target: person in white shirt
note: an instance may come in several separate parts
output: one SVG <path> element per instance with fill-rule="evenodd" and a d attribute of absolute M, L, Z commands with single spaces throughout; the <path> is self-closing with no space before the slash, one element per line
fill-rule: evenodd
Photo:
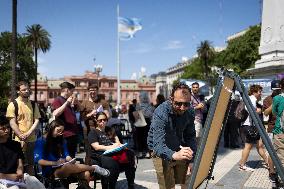
<path fill-rule="evenodd" d="M 254 171 L 254 169 L 247 166 L 246 163 L 250 152 L 253 146 L 253 144 L 256 144 L 257 151 L 260 156 L 267 162 L 267 158 L 265 153 L 265 149 L 263 144 L 260 139 L 260 136 L 257 130 L 252 122 L 252 120 L 250 116 L 248 116 L 248 117 L 243 124 L 243 127 L 246 138 L 245 141 L 245 145 L 242 152 L 242 156 L 240 161 L 239 162 L 239 170 L 250 171 Z M 257 108 L 257 102 L 261 100 L 262 88 L 260 85 L 251 85 L 249 89 L 249 96 L 253 106 L 258 114 L 261 114 L 262 112 L 261 108 Z M 257 135 L 253 136 L 249 133 L 254 133 L 249 131 L 256 130 L 256 134 Z"/>

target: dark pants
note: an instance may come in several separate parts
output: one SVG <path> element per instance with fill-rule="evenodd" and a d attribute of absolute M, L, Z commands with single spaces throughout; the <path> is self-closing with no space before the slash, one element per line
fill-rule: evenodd
<path fill-rule="evenodd" d="M 65 138 L 65 139 L 67 143 L 67 147 L 69 154 L 72 158 L 75 158 L 76 150 L 77 149 L 78 137 L 77 135 L 72 135 L 74 136 L 66 137 Z"/>
<path fill-rule="evenodd" d="M 143 127 L 136 127 L 137 147 L 137 151 L 140 152 L 148 152 L 147 138 L 149 129 L 150 128 L 148 124 L 147 126 Z"/>
<path fill-rule="evenodd" d="M 100 158 L 100 162 L 95 160 L 94 159 L 92 164 L 97 164 L 104 168 L 108 169 L 110 172 L 110 176 L 108 177 L 101 177 L 102 189 L 115 189 L 116 183 L 119 175 L 121 171 L 125 171 L 125 175 L 127 179 L 128 183 L 128 186 L 133 186 L 134 184 L 135 174 L 136 168 L 133 166 L 129 164 L 120 164 L 116 161 L 111 158 L 113 157 L 105 156 L 101 156 Z"/>
<path fill-rule="evenodd" d="M 136 150 L 137 150 L 137 134 L 136 127 L 135 127 L 133 122 L 130 122 L 131 127 L 132 131 L 133 146 L 133 149 Z"/>
<path fill-rule="evenodd" d="M 234 119 L 229 119 L 226 125 L 224 132 L 224 143 L 225 147 L 237 147 L 239 146 L 238 139 L 238 129 L 240 126 L 242 124 Z"/>

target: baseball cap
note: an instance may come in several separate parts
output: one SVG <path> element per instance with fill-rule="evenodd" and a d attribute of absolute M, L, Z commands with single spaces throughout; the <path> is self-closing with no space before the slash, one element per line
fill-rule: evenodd
<path fill-rule="evenodd" d="M 274 90 L 281 89 L 280 84 L 280 80 L 273 80 L 271 83 L 271 90 Z"/>

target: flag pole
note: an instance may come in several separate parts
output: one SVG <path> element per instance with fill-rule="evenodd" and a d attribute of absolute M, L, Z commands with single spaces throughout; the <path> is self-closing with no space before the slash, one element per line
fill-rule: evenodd
<path fill-rule="evenodd" d="M 117 6 L 117 105 L 120 106 L 121 102 L 121 98 L 120 83 L 120 43 L 119 32 L 118 28 L 119 20 L 118 22 L 119 14 L 119 3 Z"/>

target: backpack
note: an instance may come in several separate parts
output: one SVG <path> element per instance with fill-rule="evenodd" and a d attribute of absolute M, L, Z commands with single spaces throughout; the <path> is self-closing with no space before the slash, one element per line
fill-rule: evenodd
<path fill-rule="evenodd" d="M 19 110 L 18 104 L 16 100 L 14 100 L 12 101 L 15 108 L 15 120 L 17 124 L 18 112 L 18 108 Z M 33 112 L 33 123 L 34 121 L 34 115 L 35 105 L 35 101 L 31 101 Z"/>
<path fill-rule="evenodd" d="M 249 114 L 247 110 L 245 108 L 245 103 L 241 100 L 237 106 L 235 112 L 235 118 L 241 122 L 244 122 L 247 118 Z"/>

